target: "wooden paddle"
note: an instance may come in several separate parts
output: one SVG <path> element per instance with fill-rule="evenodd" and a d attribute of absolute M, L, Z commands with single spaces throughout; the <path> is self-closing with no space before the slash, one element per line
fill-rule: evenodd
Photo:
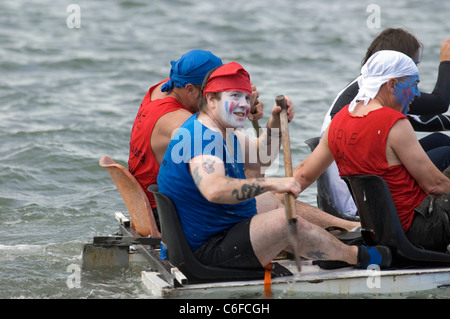
<path fill-rule="evenodd" d="M 285 97 L 282 95 L 278 95 L 275 99 L 277 105 L 281 107 L 280 120 L 281 131 L 282 137 L 283 149 L 285 168 L 285 177 L 293 177 L 289 132 L 287 112 L 287 103 Z M 295 200 L 294 195 L 289 193 L 290 194 L 284 194 L 284 200 L 288 225 L 289 235 L 295 259 L 297 265 L 298 271 L 301 271 L 301 264 L 300 257 L 297 252 L 298 252 L 298 239 L 296 223 L 297 222 L 295 206 Z"/>

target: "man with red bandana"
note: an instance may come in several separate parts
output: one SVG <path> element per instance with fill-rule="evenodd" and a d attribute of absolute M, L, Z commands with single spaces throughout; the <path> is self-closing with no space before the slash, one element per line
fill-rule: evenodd
<path fill-rule="evenodd" d="M 290 243 L 284 206 L 274 201 L 272 192 L 283 194 L 290 193 L 297 197 L 301 190 L 300 185 L 292 178 L 284 177 L 252 178 L 246 179 L 243 169 L 249 165 L 261 166 L 265 164 L 258 159 L 254 164 L 247 160 L 250 150 L 263 146 L 278 151 L 280 120 L 281 107 L 274 105 L 265 130 L 257 140 L 252 140 L 238 129 L 244 126 L 245 117 L 250 107 L 251 88 L 249 75 L 239 63 L 231 62 L 215 69 L 205 78 L 202 91 L 202 98 L 199 104 L 199 113 L 192 116 L 183 124 L 171 140 L 163 159 L 158 178 L 159 191 L 171 198 L 176 208 L 184 232 L 192 250 L 197 259 L 204 264 L 225 267 L 257 269 L 267 265 L 283 250 L 289 250 Z M 339 260 L 362 267 L 375 263 L 381 266 L 389 266 L 391 262 L 390 250 L 386 247 L 378 246 L 369 248 L 346 245 L 317 225 L 312 224 L 297 215 L 297 223 L 299 254 L 307 258 L 325 260 Z M 292 120 L 294 113 L 292 102 L 287 97 L 288 111 L 288 121 Z M 276 139 L 275 147 L 271 144 L 272 139 Z"/>
<path fill-rule="evenodd" d="M 198 103 L 200 96 L 200 90 L 203 79 L 209 71 L 222 64 L 222 60 L 210 52 L 201 50 L 193 50 L 184 54 L 179 60 L 171 62 L 170 78 L 163 81 L 151 87 L 143 99 L 132 128 L 128 164 L 129 170 L 138 181 L 148 197 L 156 218 L 158 221 L 157 208 L 152 193 L 147 190 L 149 186 L 157 183 L 157 178 L 162 159 L 173 134 L 192 114 L 198 111 Z M 324 228 L 331 226 L 338 226 L 350 230 L 360 224 L 332 216 L 300 201 L 296 201 L 297 210 L 301 211 L 303 216 L 312 222 Z M 256 113 L 248 113 L 248 120 L 259 120 L 263 115 L 262 109 L 263 103 L 259 102 L 256 108 Z M 257 99 L 258 93 L 252 85 L 252 99 Z"/>

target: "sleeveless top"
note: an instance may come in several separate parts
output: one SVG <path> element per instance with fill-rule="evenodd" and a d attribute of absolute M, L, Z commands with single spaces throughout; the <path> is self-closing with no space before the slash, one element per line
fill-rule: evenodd
<path fill-rule="evenodd" d="M 330 150 L 338 167 L 340 176 L 372 174 L 382 177 L 388 185 L 404 231 L 407 232 L 414 218 L 414 208 L 418 206 L 426 196 L 424 192 L 402 164 L 389 167 L 386 157 L 386 145 L 387 137 L 391 128 L 398 120 L 406 118 L 403 114 L 387 107 L 383 107 L 370 112 L 362 117 L 353 116 L 348 110 L 348 105 L 336 114 L 329 127 L 328 140 Z"/>
<path fill-rule="evenodd" d="M 151 147 L 151 136 L 154 127 L 159 118 L 167 113 L 182 109 L 188 109 L 176 99 L 172 97 L 168 97 L 161 99 L 151 100 L 151 95 L 156 86 L 169 80 L 167 79 L 151 87 L 144 98 L 141 104 L 134 122 L 131 133 L 129 154 L 128 167 L 130 172 L 137 180 L 143 189 L 147 196 L 153 209 L 157 207 L 152 193 L 146 189 L 151 185 L 157 183 L 157 178 L 159 170 L 159 166 L 156 160 Z"/>
<path fill-rule="evenodd" d="M 213 155 L 219 157 L 224 163 L 226 176 L 234 178 L 245 179 L 242 158 L 240 152 L 240 146 L 236 136 L 232 134 L 232 145 L 227 146 L 221 134 L 206 127 L 197 120 L 197 114 L 195 114 L 184 123 L 171 140 L 162 162 L 158 177 L 159 191 L 170 197 L 176 208 L 186 237 L 193 251 L 197 249 L 212 236 L 228 229 L 238 223 L 256 215 L 256 202 L 254 198 L 235 204 L 216 204 L 205 199 L 196 186 L 190 172 L 189 163 L 190 159 L 198 155 Z"/>

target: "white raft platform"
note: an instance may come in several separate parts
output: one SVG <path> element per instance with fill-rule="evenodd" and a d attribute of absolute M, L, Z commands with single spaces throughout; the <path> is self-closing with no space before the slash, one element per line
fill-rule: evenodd
<path fill-rule="evenodd" d="M 364 270 L 351 267 L 329 270 L 323 269 L 309 261 L 302 259 L 302 268 L 300 274 L 294 261 L 290 259 L 274 260 L 289 270 L 294 275 L 271 278 L 270 292 L 266 292 L 264 278 L 257 280 L 236 281 L 189 284 L 188 280 L 180 270 L 169 263 L 159 259 L 159 247 L 160 239 L 145 238 L 139 237 L 130 226 L 130 221 L 120 213 L 116 213 L 116 219 L 120 221 L 119 230 L 120 236 L 94 237 L 94 243 L 85 245 L 83 252 L 83 268 L 110 267 L 127 267 L 132 263 L 144 264 L 149 269 L 141 272 L 141 277 L 144 287 L 156 297 L 201 299 L 216 296 L 220 298 L 236 298 L 236 296 L 269 296 L 267 295 L 299 298 L 316 294 L 332 298 L 340 296 L 362 295 L 382 297 L 405 293 L 418 292 L 439 288 L 450 289 L 450 267 L 397 269 L 381 270 L 373 265 Z"/>
<path fill-rule="evenodd" d="M 309 294 L 328 294 L 332 297 L 355 294 L 388 295 L 422 291 L 450 286 L 450 267 L 442 268 L 380 270 L 375 267 L 366 269 L 358 269 L 350 267 L 331 270 L 323 269 L 309 261 L 302 261 L 302 271 L 298 274 L 295 262 L 288 260 L 276 261 L 288 269 L 295 275 L 282 277 L 272 278 L 271 285 L 272 293 L 279 292 L 286 296 L 298 296 L 302 293 Z M 142 271 L 142 284 L 157 297 L 178 297 L 201 298 L 209 296 L 214 292 L 222 296 L 232 295 L 237 293 L 241 294 L 264 292 L 264 280 L 221 282 L 201 284 L 185 284 L 179 287 L 172 287 L 155 272 L 151 271 Z"/>

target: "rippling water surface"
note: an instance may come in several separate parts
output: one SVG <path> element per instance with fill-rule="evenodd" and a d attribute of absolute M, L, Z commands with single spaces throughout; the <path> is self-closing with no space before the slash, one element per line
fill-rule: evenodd
<path fill-rule="evenodd" d="M 81 265 L 81 245 L 91 241 L 93 236 L 112 234 L 118 229 L 113 216 L 115 211 L 126 212 L 123 202 L 105 170 L 97 165 L 101 155 L 108 155 L 126 166 L 130 130 L 140 103 L 149 87 L 169 75 L 170 60 L 175 60 L 190 49 L 211 50 L 226 62 L 237 61 L 245 66 L 259 90 L 266 112 L 263 125 L 276 95 L 283 94 L 290 96 L 296 107 L 296 117 L 291 126 L 291 145 L 294 164 L 302 160 L 310 153 L 303 141 L 318 134 L 325 113 L 337 93 L 358 74 L 361 59 L 374 36 L 386 27 L 406 27 L 417 36 L 424 45 L 420 69 L 422 90 L 432 90 L 436 78 L 441 41 L 450 35 L 450 3 L 443 1 L 376 1 L 380 12 L 380 28 L 370 28 L 367 23 L 370 13 L 367 9 L 371 1 L 345 1 L 248 0 L 244 2 L 233 1 L 155 0 L 75 1 L 80 10 L 80 28 L 68 28 L 68 1 L 5 1 L 0 2 L 0 259 L 0 298 L 151 298 L 150 294 L 141 286 L 138 267 L 112 273 L 84 274 L 80 288 L 69 289 L 67 282 L 69 265 Z M 401 297 L 449 298 L 449 289 L 440 290 Z M 300 196 L 302 200 L 315 205 L 315 188 L 311 187 Z M 270 174 L 283 175 L 282 166 L 273 168 Z M 298 294 L 298 298 L 319 297 Z M 291 297 L 281 293 L 273 298 Z"/>

